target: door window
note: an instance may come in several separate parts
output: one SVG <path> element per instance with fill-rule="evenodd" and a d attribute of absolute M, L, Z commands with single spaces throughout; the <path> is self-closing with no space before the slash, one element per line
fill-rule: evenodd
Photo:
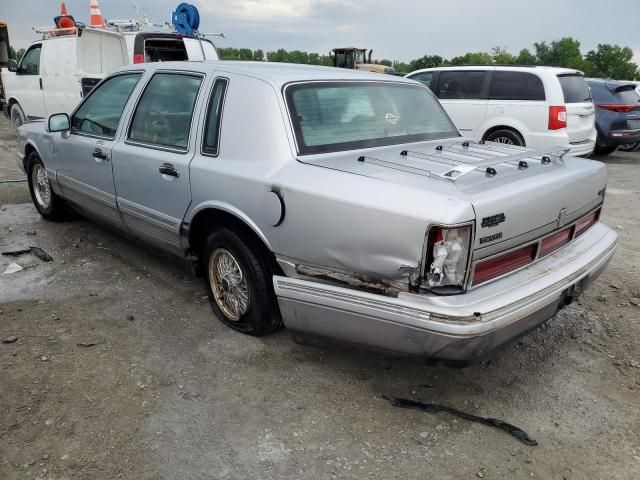
<path fill-rule="evenodd" d="M 437 97 L 441 99 L 482 99 L 482 94 L 483 84 L 486 76 L 486 72 L 480 71 L 441 71 L 436 90 Z"/>
<path fill-rule="evenodd" d="M 591 93 L 587 84 L 583 76 L 576 74 L 570 74 L 568 75 L 560 75 L 558 76 L 562 89 L 564 95 L 565 103 L 578 103 L 591 102 L 592 100 Z"/>
<path fill-rule="evenodd" d="M 117 75 L 108 79 L 94 89 L 73 115 L 71 122 L 71 132 L 82 133 L 114 138 L 124 108 L 131 94 L 142 74 L 137 72 L 135 73 Z"/>
<path fill-rule="evenodd" d="M 190 128 L 197 96 L 203 77 L 199 75 L 168 73 L 156 73 L 147 86 L 138 104 L 130 127 L 129 140 L 143 143 L 184 150 L 188 148 Z"/>
<path fill-rule="evenodd" d="M 540 78 L 534 74 L 522 72 L 498 71 L 494 71 L 490 89 L 489 98 L 493 100 L 515 100 L 544 101 L 546 97 L 543 84 Z"/>
<path fill-rule="evenodd" d="M 218 79 L 215 83 L 208 108 L 203 145 L 203 153 L 213 155 L 217 155 L 219 150 L 219 139 L 223 105 L 228 82 L 226 79 Z"/>
<path fill-rule="evenodd" d="M 23 56 L 21 60 L 20 65 L 18 72 L 23 75 L 39 75 L 39 69 L 41 52 L 42 46 L 39 44 L 30 48 Z"/>
<path fill-rule="evenodd" d="M 423 72 L 414 75 L 408 78 L 421 82 L 429 88 L 434 72 Z"/>

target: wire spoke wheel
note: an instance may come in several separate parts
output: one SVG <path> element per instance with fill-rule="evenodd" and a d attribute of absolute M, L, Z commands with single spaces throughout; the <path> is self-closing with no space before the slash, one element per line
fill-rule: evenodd
<path fill-rule="evenodd" d="M 492 141 L 503 144 L 513 145 L 514 143 L 510 138 L 504 137 L 497 137 Z"/>
<path fill-rule="evenodd" d="M 212 253 L 209 260 L 208 273 L 213 295 L 217 305 L 227 318 L 235 322 L 239 321 L 242 316 L 248 311 L 250 304 L 250 298 L 249 291 L 246 279 L 238 262 L 235 258 L 228 250 L 221 248 L 217 248 Z"/>
<path fill-rule="evenodd" d="M 45 210 L 49 209 L 51 202 L 51 188 L 46 170 L 41 164 L 36 164 L 32 170 L 32 178 L 33 190 L 36 200 L 41 208 Z"/>

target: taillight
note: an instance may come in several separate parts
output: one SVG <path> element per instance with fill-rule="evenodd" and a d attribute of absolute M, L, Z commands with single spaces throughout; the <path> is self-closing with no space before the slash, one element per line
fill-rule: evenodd
<path fill-rule="evenodd" d="M 573 234 L 573 227 L 570 227 L 542 240 L 540 250 L 539 256 L 542 257 L 554 251 L 567 244 L 571 241 Z"/>
<path fill-rule="evenodd" d="M 598 221 L 600 214 L 600 210 L 597 210 L 582 218 L 576 223 L 575 228 L 576 229 L 575 233 L 575 237 L 579 236 Z"/>
<path fill-rule="evenodd" d="M 514 271 L 531 263 L 536 257 L 537 244 L 533 244 L 488 260 L 482 261 L 475 265 L 472 284 L 474 286 Z"/>
<path fill-rule="evenodd" d="M 549 106 L 549 115 L 548 130 L 556 130 L 568 127 L 567 126 L 567 114 L 565 106 Z"/>
<path fill-rule="evenodd" d="M 640 110 L 640 104 L 598 104 L 597 107 L 614 112 L 621 113 L 628 113 L 636 110 Z"/>
<path fill-rule="evenodd" d="M 462 287 L 466 276 L 472 229 L 471 224 L 459 227 L 446 227 L 434 226 L 429 231 L 427 239 L 427 252 L 425 276 L 429 287 L 454 286 Z"/>
<path fill-rule="evenodd" d="M 133 63 L 136 64 L 145 63 L 145 59 L 143 54 L 134 54 L 133 57 Z"/>

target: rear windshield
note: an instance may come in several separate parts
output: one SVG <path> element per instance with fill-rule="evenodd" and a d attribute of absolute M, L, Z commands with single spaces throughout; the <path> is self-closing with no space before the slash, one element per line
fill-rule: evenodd
<path fill-rule="evenodd" d="M 457 137 L 459 133 L 439 103 L 426 87 L 388 82 L 328 82 L 293 85 L 286 89 L 286 95 L 300 153 L 309 154 L 333 152 L 429 140 Z"/>
<path fill-rule="evenodd" d="M 640 101 L 640 96 L 633 85 L 624 85 L 626 86 L 619 87 L 615 90 L 614 94 L 621 102 L 626 103 L 636 103 Z"/>
<path fill-rule="evenodd" d="M 144 46 L 145 62 L 183 61 L 188 59 L 187 51 L 182 39 L 146 39 Z"/>
<path fill-rule="evenodd" d="M 564 95 L 565 103 L 578 103 L 589 102 L 592 100 L 590 91 L 584 77 L 581 75 L 573 74 L 575 75 L 562 75 L 558 76 L 562 89 Z"/>

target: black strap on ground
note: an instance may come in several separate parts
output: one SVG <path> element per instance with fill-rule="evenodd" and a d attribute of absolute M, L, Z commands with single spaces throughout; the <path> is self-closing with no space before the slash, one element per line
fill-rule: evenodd
<path fill-rule="evenodd" d="M 438 413 L 442 412 L 451 414 L 461 418 L 497 428 L 505 431 L 515 437 L 528 446 L 534 446 L 538 445 L 537 441 L 529 437 L 527 433 L 520 428 L 498 419 L 473 415 L 463 412 L 451 407 L 436 404 L 428 402 L 420 402 L 412 400 L 397 398 L 382 397 L 389 401 L 393 406 L 401 408 L 413 409 L 429 413 Z"/>

